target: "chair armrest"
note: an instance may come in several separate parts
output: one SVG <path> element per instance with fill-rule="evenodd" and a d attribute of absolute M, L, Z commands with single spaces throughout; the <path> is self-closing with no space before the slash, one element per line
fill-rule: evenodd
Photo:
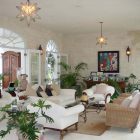
<path fill-rule="evenodd" d="M 90 98 L 92 98 L 94 93 L 93 89 L 91 88 L 85 90 L 81 93 L 86 93 L 86 95 Z"/>
<path fill-rule="evenodd" d="M 82 105 L 77 105 L 66 109 L 65 112 L 64 116 L 67 116 L 80 113 L 80 112 L 84 111 L 84 106 Z"/>
<path fill-rule="evenodd" d="M 111 93 L 107 93 L 103 94 L 105 95 L 105 104 L 110 102 L 111 97 Z"/>
<path fill-rule="evenodd" d="M 129 93 L 122 93 L 122 95 L 121 93 L 119 97 L 123 97 L 126 98 L 132 95 Z"/>
<path fill-rule="evenodd" d="M 129 116 L 130 117 L 134 116 L 138 116 L 138 111 L 136 109 L 123 107 L 123 106 L 113 103 L 109 103 L 107 104 L 106 105 L 106 116 L 110 116 L 109 117 L 113 115 L 115 117 L 119 117 L 117 116 L 121 117 L 120 116 L 124 117 L 125 115 L 125 117 Z"/>
<path fill-rule="evenodd" d="M 107 89 L 107 93 L 110 93 L 112 97 L 113 93 L 114 95 L 115 89 L 115 88 L 111 86 L 108 86 Z"/>

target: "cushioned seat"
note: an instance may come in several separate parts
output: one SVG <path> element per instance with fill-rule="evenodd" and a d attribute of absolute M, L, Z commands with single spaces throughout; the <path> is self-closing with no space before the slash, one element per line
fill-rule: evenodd
<path fill-rule="evenodd" d="M 90 88 L 83 91 L 84 94 L 85 92 L 88 96 L 88 98 L 94 98 L 92 97 L 96 98 L 93 100 L 100 103 L 98 104 L 104 104 L 110 102 L 111 97 L 114 93 L 115 91 L 114 87 L 108 85 L 103 83 L 97 85 L 95 85 Z"/>

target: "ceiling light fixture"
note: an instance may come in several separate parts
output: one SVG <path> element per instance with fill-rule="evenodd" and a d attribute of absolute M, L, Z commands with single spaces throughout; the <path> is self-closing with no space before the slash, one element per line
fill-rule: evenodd
<path fill-rule="evenodd" d="M 27 24 L 29 27 L 30 23 L 31 20 L 35 22 L 36 19 L 40 19 L 40 17 L 37 13 L 39 9 L 40 11 L 40 9 L 37 5 L 37 3 L 30 3 L 30 1 L 28 0 L 27 1 L 26 3 L 21 3 L 20 6 L 16 6 L 16 7 L 20 12 L 18 16 L 17 14 L 17 18 L 21 19 L 19 20 L 22 21 L 26 18 L 27 22 Z"/>
<path fill-rule="evenodd" d="M 97 37 L 97 41 L 96 45 L 100 44 L 102 48 L 102 45 L 106 45 L 107 43 L 107 38 L 103 37 L 102 32 L 102 26 L 103 22 L 100 22 L 101 26 L 101 36 L 99 37 Z"/>

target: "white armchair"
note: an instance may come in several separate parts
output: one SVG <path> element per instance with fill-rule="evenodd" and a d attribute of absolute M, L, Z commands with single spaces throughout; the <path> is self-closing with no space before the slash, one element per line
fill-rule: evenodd
<path fill-rule="evenodd" d="M 85 93 L 88 97 L 89 99 L 94 97 L 94 101 L 99 103 L 100 104 L 105 104 L 110 102 L 111 97 L 114 93 L 115 91 L 114 87 L 108 85 L 103 83 L 97 85 L 95 85 L 90 88 L 83 91 L 83 93 Z"/>
<path fill-rule="evenodd" d="M 46 115 L 51 116 L 49 117 L 53 118 L 54 122 L 52 123 L 46 122 L 46 119 L 44 118 L 38 118 L 37 121 L 38 123 L 43 125 L 45 130 L 46 127 L 46 129 L 50 129 L 58 131 L 60 131 L 60 139 L 62 140 L 63 138 L 63 132 L 69 127 L 73 125 L 75 125 L 77 130 L 78 119 L 79 113 L 83 111 L 84 111 L 84 106 L 82 105 L 77 105 L 73 107 L 68 108 L 64 108 L 64 107 L 47 100 L 46 100 L 45 104 L 51 105 L 51 108 L 47 110 L 44 107 L 44 113 L 45 111 Z M 39 108 L 31 106 L 31 104 L 27 106 L 27 109 L 31 111 L 29 112 L 37 112 Z M 31 97 L 33 102 L 35 102 L 39 99 L 43 99 L 41 98 Z"/>

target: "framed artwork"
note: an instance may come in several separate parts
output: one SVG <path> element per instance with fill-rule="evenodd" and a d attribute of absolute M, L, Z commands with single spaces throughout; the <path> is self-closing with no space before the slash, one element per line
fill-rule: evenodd
<path fill-rule="evenodd" d="M 99 72 L 110 73 L 119 73 L 119 51 L 99 51 L 98 54 L 98 70 Z"/>

